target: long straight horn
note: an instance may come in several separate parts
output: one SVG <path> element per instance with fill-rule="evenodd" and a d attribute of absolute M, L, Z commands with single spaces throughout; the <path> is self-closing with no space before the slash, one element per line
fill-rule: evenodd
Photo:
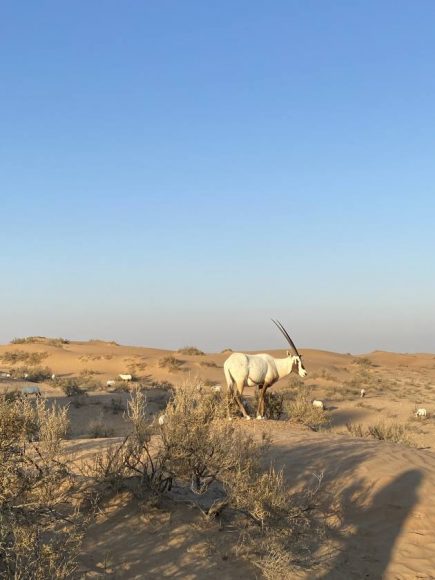
<path fill-rule="evenodd" d="M 300 357 L 300 355 L 294 343 L 290 337 L 288 333 L 280 322 L 273 319 L 271 319 L 278 328 L 282 333 L 288 342 L 291 348 L 296 356 Z"/>

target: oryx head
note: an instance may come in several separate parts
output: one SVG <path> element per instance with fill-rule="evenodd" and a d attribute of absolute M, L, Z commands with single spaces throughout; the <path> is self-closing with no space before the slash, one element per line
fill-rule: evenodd
<path fill-rule="evenodd" d="M 287 351 L 287 355 L 293 359 L 294 364 L 297 364 L 298 368 L 298 373 L 300 377 L 304 377 L 308 374 L 304 367 L 302 360 L 302 356 L 298 352 L 296 346 L 283 326 L 280 322 L 272 319 L 274 323 L 282 333 L 291 347 L 291 351 Z"/>

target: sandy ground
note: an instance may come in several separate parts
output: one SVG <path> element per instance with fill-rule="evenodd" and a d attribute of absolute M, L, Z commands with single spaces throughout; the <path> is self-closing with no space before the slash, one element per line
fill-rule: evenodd
<path fill-rule="evenodd" d="M 367 578 L 392 580 L 435 579 L 435 420 L 435 355 L 376 352 L 358 356 L 305 349 L 303 353 L 308 375 L 303 384 L 310 386 L 312 396 L 325 402 L 331 418 L 330 428 L 318 433 L 286 421 L 244 422 L 244 428 L 260 433 L 264 428 L 270 432 L 272 443 L 269 459 L 284 468 L 287 481 L 295 489 L 312 483 L 314 474 L 323 474 L 322 488 L 331 495 L 331 505 L 339 500 L 341 518 L 334 534 L 324 540 L 327 556 L 315 571 L 295 573 L 294 578 L 317 578 L 332 579 Z M 236 530 L 204 522 L 198 511 L 167 505 L 152 506 L 120 494 L 113 500 L 88 533 L 81 563 L 87 577 L 140 578 L 261 578 L 256 567 L 234 557 L 231 549 L 235 540 Z M 189 355 L 148 348 L 128 347 L 97 341 L 54 346 L 44 343 L 0 346 L 0 356 L 12 351 L 47 353 L 40 365 L 49 367 L 57 376 L 92 376 L 94 383 L 86 398 L 69 399 L 49 381 L 40 387 L 45 397 L 60 404 L 70 403 L 71 430 L 68 448 L 72 456 L 89 457 L 100 447 L 127 433 L 129 428 L 123 417 L 128 394 L 123 392 L 108 392 L 105 381 L 115 379 L 119 373 L 134 373 L 141 382 L 148 385 L 148 413 L 154 417 L 165 406 L 169 393 L 163 382 L 169 382 L 175 387 L 185 381 L 199 378 L 211 385 L 224 382 L 222 365 L 229 353 Z M 346 424 L 374 425 L 380 421 L 394 422 L 405 425 L 417 448 L 350 436 Z M 273 388 L 284 393 L 302 387 L 296 379 L 286 378 Z M 0 376 L 0 391 L 21 388 L 25 383 Z M 162 359 L 172 354 L 182 362 L 178 370 L 160 366 Z M 424 420 L 415 419 L 416 407 L 425 407 L 430 415 Z M 14 366 L 0 361 L 0 371 L 6 373 Z M 284 356 L 284 351 L 269 351 L 275 356 Z M 366 398 L 358 396 L 362 387 L 366 390 Z"/>

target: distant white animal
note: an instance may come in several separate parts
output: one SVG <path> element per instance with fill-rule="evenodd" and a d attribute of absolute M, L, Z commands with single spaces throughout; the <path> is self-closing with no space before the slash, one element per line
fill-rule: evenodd
<path fill-rule="evenodd" d="M 366 393 L 365 389 L 361 389 L 360 393 L 360 397 L 363 398 L 365 397 Z"/>
<path fill-rule="evenodd" d="M 107 386 L 112 386 L 116 384 L 116 381 L 114 380 L 107 380 L 106 383 Z"/>
<path fill-rule="evenodd" d="M 158 422 L 160 426 L 164 425 L 164 424 L 166 420 L 166 414 L 163 414 L 159 416 L 158 421 Z"/>
<path fill-rule="evenodd" d="M 131 381 L 132 379 L 132 375 L 130 374 L 119 374 L 119 378 L 122 380 L 127 381 Z"/>
<path fill-rule="evenodd" d="M 28 373 L 24 373 L 23 378 L 27 379 L 29 375 Z"/>
<path fill-rule="evenodd" d="M 56 374 L 52 374 L 51 377 L 52 380 L 55 380 L 56 378 Z"/>
<path fill-rule="evenodd" d="M 302 362 L 302 358 L 292 340 L 280 322 L 273 320 L 274 323 L 282 333 L 291 347 L 291 352 L 287 350 L 287 358 L 277 359 L 266 353 L 249 355 L 242 353 L 233 353 L 226 360 L 224 364 L 224 372 L 227 384 L 228 393 L 235 399 L 241 412 L 246 419 L 250 419 L 241 399 L 245 386 L 257 386 L 259 395 L 258 400 L 257 419 L 262 419 L 265 414 L 265 396 L 267 389 L 280 379 L 290 374 L 296 368 L 300 377 L 305 377 L 307 373 Z"/>
<path fill-rule="evenodd" d="M 40 397 L 41 396 L 41 392 L 39 387 L 37 386 L 26 386 L 21 389 L 21 391 L 22 395 L 26 396 L 35 395 L 36 397 Z"/>
<path fill-rule="evenodd" d="M 211 388 L 212 392 L 213 392 L 217 393 L 222 391 L 222 385 L 218 385 L 220 384 L 216 385 L 213 385 Z"/>
<path fill-rule="evenodd" d="M 424 408 L 421 408 L 417 409 L 416 414 L 415 412 L 416 417 L 427 417 L 427 410 Z"/>
<path fill-rule="evenodd" d="M 325 410 L 325 406 L 323 402 L 324 401 L 318 400 L 313 400 L 312 402 L 312 406 L 315 408 L 322 409 L 320 410 Z"/>

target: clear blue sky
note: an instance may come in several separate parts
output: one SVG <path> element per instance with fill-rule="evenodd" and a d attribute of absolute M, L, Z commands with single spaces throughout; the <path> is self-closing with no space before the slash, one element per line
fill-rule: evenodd
<path fill-rule="evenodd" d="M 21 1 L 0 1 L 0 341 L 31 334 L 59 335 L 71 338 L 112 338 L 124 343 L 175 348 L 190 343 L 211 351 L 225 347 L 252 349 L 285 346 L 269 317 L 281 318 L 298 345 L 358 353 L 376 349 L 435 352 L 435 2 L 431 1 L 219 1 Z"/>

